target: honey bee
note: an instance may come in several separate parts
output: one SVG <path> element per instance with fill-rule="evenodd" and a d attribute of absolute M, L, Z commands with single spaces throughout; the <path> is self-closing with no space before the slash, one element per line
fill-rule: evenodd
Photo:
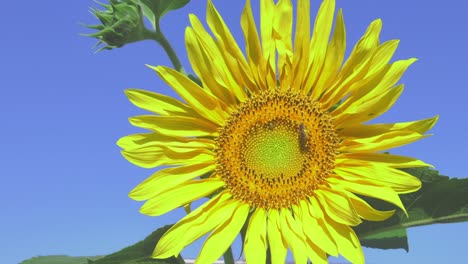
<path fill-rule="evenodd" d="M 299 126 L 299 143 L 301 150 L 302 151 L 304 152 L 308 150 L 307 143 L 307 136 L 305 127 L 303 123 L 300 123 Z"/>

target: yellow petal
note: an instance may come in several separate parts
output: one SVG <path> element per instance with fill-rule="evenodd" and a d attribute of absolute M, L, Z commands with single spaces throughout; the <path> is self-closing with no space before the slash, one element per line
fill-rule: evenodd
<path fill-rule="evenodd" d="M 404 60 L 398 61 L 386 67 L 382 70 L 368 78 L 364 78 L 353 85 L 350 91 L 352 91 L 351 95 L 334 111 L 335 115 L 348 111 L 348 109 L 367 101 L 374 100 L 391 87 L 395 85 L 409 66 L 417 60 L 413 58 L 413 59 Z"/>
<path fill-rule="evenodd" d="M 291 0 L 279 0 L 275 7 L 275 11 L 273 18 L 273 27 L 274 33 L 277 38 L 276 40 L 278 52 L 292 53 L 292 41 L 291 37 L 292 37 L 293 12 L 292 10 L 293 8 Z M 281 51 L 280 49 L 285 49 Z"/>
<path fill-rule="evenodd" d="M 192 164 L 192 165 L 169 168 L 162 169 L 158 171 L 137 186 L 130 192 L 129 197 L 135 200 L 139 201 L 146 200 L 161 193 L 166 191 L 187 181 L 191 180 L 195 178 L 203 175 L 209 172 L 214 171 L 215 167 L 214 161 L 209 163 Z"/>
<path fill-rule="evenodd" d="M 369 25 L 364 34 L 357 43 L 353 49 L 348 59 L 343 67 L 343 73 L 347 73 L 347 71 L 353 71 L 353 66 L 358 63 L 363 58 L 362 54 L 363 55 L 374 49 L 379 46 L 379 37 L 382 27 L 382 23 L 381 19 L 376 19 Z"/>
<path fill-rule="evenodd" d="M 188 56 L 194 71 L 200 78 L 203 84 L 203 87 L 207 89 L 220 100 L 227 104 L 231 108 L 222 110 L 229 111 L 236 104 L 234 96 L 228 88 L 221 76 L 223 73 L 219 66 L 215 64 L 214 58 L 210 54 L 210 50 L 216 50 L 217 46 L 211 47 L 205 43 L 205 47 L 196 36 L 193 29 L 187 26 L 185 33 L 185 40 Z M 212 36 L 206 36 L 210 38 Z"/>
<path fill-rule="evenodd" d="M 289 87 L 290 80 L 288 82 L 285 78 L 290 79 L 290 75 L 291 70 L 292 62 L 291 64 L 293 54 L 292 47 L 292 18 L 293 14 L 292 7 L 293 9 L 291 0 L 279 0 L 275 8 L 275 14 L 273 18 L 273 29 L 276 37 L 275 42 L 276 47 L 278 54 L 278 67 L 280 76 L 282 76 L 280 79 L 282 88 L 288 89 Z"/>
<path fill-rule="evenodd" d="M 432 128 L 438 120 L 439 116 L 438 115 L 431 118 L 425 119 L 409 122 L 396 123 L 393 125 L 392 130 L 405 130 L 412 131 L 423 134 Z"/>
<path fill-rule="evenodd" d="M 343 127 L 337 132 L 341 137 L 349 137 L 360 138 L 376 136 L 382 134 L 392 131 L 410 131 L 419 133 L 423 134 L 432 128 L 438 120 L 438 116 L 434 116 L 436 117 L 431 118 L 408 122 L 404 122 L 387 124 L 373 124 L 369 125 L 363 124 L 350 124 L 349 126 Z"/>
<path fill-rule="evenodd" d="M 152 168 L 164 165 L 175 165 L 186 164 L 203 163 L 212 161 L 215 159 L 214 155 L 211 151 L 204 149 L 196 149 L 176 148 L 160 145 L 162 146 L 153 146 L 136 149 L 125 150 L 121 151 L 122 154 L 127 160 L 136 165 L 145 168 Z"/>
<path fill-rule="evenodd" d="M 208 195 L 217 190 L 225 185 L 223 180 L 212 178 L 207 179 L 191 181 L 163 192 L 158 195 L 151 198 L 141 207 L 140 212 L 147 215 L 154 216 L 158 216 L 166 213 L 178 207 L 180 207 L 188 203 Z"/>
<path fill-rule="evenodd" d="M 187 230 L 187 232 L 184 236 L 184 240 L 185 240 L 187 244 L 191 244 L 196 240 L 201 237 L 201 234 L 205 234 L 213 229 L 217 227 L 224 222 L 230 217 L 231 217 L 233 212 L 238 206 L 238 201 L 234 199 L 230 199 L 223 202 L 220 202 L 219 206 L 210 214 L 206 216 L 202 222 L 197 220 L 197 224 L 193 224 L 193 228 L 198 230 Z M 221 193 L 230 197 L 232 196 L 226 190 Z"/>
<path fill-rule="evenodd" d="M 392 131 L 387 133 L 376 136 L 364 138 L 354 139 L 345 139 L 342 143 L 340 150 L 344 152 L 372 152 L 384 150 L 400 146 L 411 143 L 420 139 L 430 136 L 430 134 L 422 135 L 422 134 L 409 131 Z"/>
<path fill-rule="evenodd" d="M 321 216 L 321 218 L 312 217 L 311 211 L 317 211 L 321 209 L 317 202 L 315 206 L 304 201 L 300 201 L 300 207 L 302 212 L 303 218 L 302 217 L 303 223 L 302 227 L 305 235 L 315 244 L 322 250 L 333 256 L 338 256 L 337 248 L 333 239 L 330 234 L 325 228 L 324 226 L 319 224 L 319 219 L 322 221 L 323 214 L 317 216 Z"/>
<path fill-rule="evenodd" d="M 280 73 L 278 87 L 283 91 L 290 91 L 293 80 L 292 65 L 292 61 L 291 63 L 292 56 L 286 56 L 286 54 L 280 63 L 283 66 L 279 67 Z"/>
<path fill-rule="evenodd" d="M 267 222 L 266 214 L 265 210 L 261 208 L 257 208 L 253 213 L 250 219 L 246 234 L 244 246 L 245 257 L 247 262 L 252 263 L 265 263 L 266 261 L 267 240 L 266 233 Z"/>
<path fill-rule="evenodd" d="M 194 15 L 190 13 L 189 17 L 193 30 L 196 35 L 198 40 L 205 48 L 205 50 L 209 51 L 213 60 L 214 65 L 216 65 L 217 72 L 224 81 L 227 86 L 240 102 L 244 102 L 247 97 L 244 87 L 244 83 L 248 83 L 249 77 L 245 80 L 238 78 L 238 72 L 243 73 L 242 68 L 239 68 L 237 64 L 233 65 L 233 60 L 227 59 L 231 57 L 223 48 L 223 43 L 216 42 L 212 37 L 205 29 L 203 25 L 198 18 Z"/>
<path fill-rule="evenodd" d="M 296 18 L 297 18 L 295 35 L 294 46 L 294 51 L 295 59 L 304 54 L 308 50 L 310 41 L 310 23 L 311 25 L 310 18 L 310 0 L 298 0 L 297 5 L 297 13 Z"/>
<path fill-rule="evenodd" d="M 293 218 L 290 211 L 283 208 L 280 215 L 280 219 L 281 231 L 283 236 L 288 246 L 291 250 L 294 257 L 294 261 L 297 263 L 306 263 L 308 258 L 307 255 L 305 243 L 305 237 L 303 233 L 301 223 Z"/>
<path fill-rule="evenodd" d="M 284 264 L 286 258 L 287 250 L 287 245 L 280 231 L 279 214 L 278 210 L 269 210 L 267 225 L 268 238 L 269 246 L 271 254 L 271 258 L 272 264 Z"/>
<path fill-rule="evenodd" d="M 367 220 L 374 221 L 383 221 L 394 215 L 395 211 L 396 210 L 383 211 L 377 210 L 372 207 L 366 202 L 364 200 L 353 194 L 348 192 L 347 195 L 349 198 L 352 204 L 359 216 Z"/>
<path fill-rule="evenodd" d="M 172 97 L 164 95 L 143 90 L 135 89 L 126 89 L 125 93 L 129 100 L 135 105 L 145 110 L 150 111 L 157 114 L 164 115 L 176 115 L 198 117 L 197 113 L 187 105 Z"/>
<path fill-rule="evenodd" d="M 413 63 L 417 61 L 417 59 L 413 58 L 409 58 L 411 59 L 397 61 L 392 64 L 389 70 L 384 77 L 377 86 L 368 93 L 367 92 L 366 97 L 370 98 L 376 96 L 380 93 L 380 91 L 387 89 L 395 85 L 400 79 L 409 66 L 413 64 Z"/>
<path fill-rule="evenodd" d="M 303 93 L 307 95 L 317 81 L 322 70 L 326 55 L 328 43 L 333 22 L 335 6 L 335 0 L 324 0 L 320 7 L 315 21 L 314 28 L 309 50 L 311 54 L 310 59 L 308 75 L 306 76 Z M 314 88 L 312 91 L 312 99 L 316 99 L 322 92 Z"/>
<path fill-rule="evenodd" d="M 200 264 L 207 263 L 212 263 L 216 261 L 227 249 L 232 243 L 238 234 L 240 230 L 244 224 L 250 209 L 249 205 L 241 202 L 236 202 L 238 203 L 234 203 L 235 211 L 231 213 L 227 219 L 223 222 L 214 230 L 206 240 L 202 248 L 200 253 L 195 262 Z"/>
<path fill-rule="evenodd" d="M 359 240 L 354 232 L 351 228 L 346 225 L 334 222 L 333 220 L 329 219 L 329 221 L 324 222 L 329 226 L 329 230 L 332 234 L 333 237 L 337 242 L 338 249 L 340 254 L 354 264 L 364 263 L 364 255 Z"/>
<path fill-rule="evenodd" d="M 337 128 L 341 128 L 343 126 L 348 126 L 351 124 L 356 124 L 368 121 L 382 114 L 392 107 L 402 92 L 404 87 L 403 85 L 399 85 L 395 87 L 388 89 L 377 96 L 373 98 L 367 98 L 368 100 L 361 99 L 356 101 L 347 108 L 345 109 L 340 109 L 341 113 L 335 115 L 335 124 Z"/>
<path fill-rule="evenodd" d="M 208 121 L 201 119 L 189 117 L 177 116 L 162 116 L 146 115 L 142 115 L 129 118 L 130 123 L 135 126 L 156 131 L 162 134 L 167 135 L 185 137 L 218 136 L 218 126 Z"/>
<path fill-rule="evenodd" d="M 275 13 L 275 4 L 273 0 L 265 0 L 260 2 L 260 18 L 261 40 L 263 53 L 263 57 L 267 60 L 265 73 L 267 73 L 266 77 L 267 81 L 267 86 L 271 89 L 276 89 L 276 56 L 275 41 L 273 37 L 274 33 L 273 27 L 274 23 L 273 24 Z"/>
<path fill-rule="evenodd" d="M 355 180 L 366 179 L 376 183 L 379 185 L 390 187 L 398 193 L 408 193 L 416 191 L 421 188 L 421 181 L 417 178 L 401 170 L 396 169 L 377 163 L 369 163 L 364 166 L 353 166 L 344 162 L 343 162 L 333 170 L 336 174 Z"/>
<path fill-rule="evenodd" d="M 232 196 L 226 192 L 222 192 L 217 195 L 184 217 L 168 230 L 161 238 L 158 242 L 156 247 L 152 255 L 153 258 L 168 258 L 172 256 L 177 256 L 184 247 L 207 233 L 213 229 L 218 225 L 220 219 L 211 217 L 222 212 L 226 205 L 226 201 Z"/>
<path fill-rule="evenodd" d="M 246 51 L 249 62 L 257 66 L 263 61 L 263 56 L 258 35 L 257 29 L 255 23 L 254 17 L 252 13 L 251 1 L 247 0 L 241 16 L 241 24 L 246 44 Z"/>
<path fill-rule="evenodd" d="M 384 80 L 395 68 L 399 63 L 387 65 L 396 49 L 399 41 L 397 40 L 391 40 L 376 48 L 374 55 L 369 61 L 369 66 L 364 76 L 360 79 L 354 80 L 356 81 L 350 84 L 348 90 L 352 94 L 341 104 L 339 108 L 333 112 L 342 112 L 348 108 L 355 101 L 365 97 L 367 100 L 380 94 L 391 86 L 380 86 L 380 83 L 384 82 Z M 413 60 L 407 60 L 406 63 L 411 64 Z M 378 89 L 375 87 L 381 87 Z"/>
<path fill-rule="evenodd" d="M 188 138 L 172 136 L 165 135 L 158 133 L 141 133 L 139 134 L 134 134 L 123 137 L 118 140 L 117 143 L 118 146 L 124 149 L 136 149 L 148 146 L 160 146 L 162 145 L 171 147 L 182 148 L 197 148 L 214 149 L 215 145 L 213 140 L 209 139 L 195 138 Z"/>
<path fill-rule="evenodd" d="M 344 189 L 354 193 L 386 201 L 395 205 L 401 209 L 407 216 L 407 212 L 398 195 L 395 191 L 388 187 L 381 186 L 371 185 L 364 181 L 349 181 L 337 178 L 338 177 L 331 177 L 326 180 L 331 184 L 335 184 L 334 188 L 344 188 Z"/>
<path fill-rule="evenodd" d="M 157 72 L 160 77 L 178 93 L 195 111 L 205 118 L 219 125 L 223 125 L 225 120 L 229 115 L 222 110 L 227 108 L 227 106 L 213 95 L 200 87 L 186 76 L 176 70 L 162 66 L 155 67 L 149 66 Z"/>
<path fill-rule="evenodd" d="M 351 164 L 355 166 L 360 165 L 371 163 L 381 163 L 393 168 L 401 168 L 428 167 L 432 167 L 432 165 L 426 163 L 420 160 L 413 158 L 409 157 L 390 154 L 376 153 L 343 153 L 336 156 L 335 162 L 339 167 L 342 162 L 344 162 L 347 164 Z"/>
<path fill-rule="evenodd" d="M 312 262 L 314 264 L 328 264 L 328 257 L 326 253 L 326 252 L 321 249 L 308 238 L 307 239 L 306 241 L 307 245 L 307 254 L 309 258 Z"/>
<path fill-rule="evenodd" d="M 344 57 L 346 48 L 346 32 L 343 15 L 342 13 L 342 9 L 339 9 L 336 20 L 334 32 L 331 41 L 327 48 L 322 72 L 319 76 L 311 97 L 313 99 L 317 99 L 332 83 L 336 78 L 343 62 Z"/>
<path fill-rule="evenodd" d="M 241 66 L 240 62 L 231 56 L 229 56 L 225 59 L 231 64 L 229 64 L 232 69 L 236 69 L 236 75 L 238 80 L 242 81 L 242 87 L 241 89 L 244 95 L 245 96 L 238 101 L 243 102 L 248 98 L 246 91 L 247 91 L 251 94 L 256 94 L 263 90 L 268 90 L 267 86 L 263 79 L 266 73 L 264 75 L 265 69 L 261 63 L 259 67 L 255 67 L 255 65 L 250 65 L 250 68 L 246 69 Z M 235 68 L 232 66 L 235 65 Z M 241 78 L 237 77 L 240 76 Z"/>
<path fill-rule="evenodd" d="M 237 43 L 226 25 L 224 21 L 214 6 L 211 0 L 209 0 L 207 7 L 207 22 L 210 28 L 220 43 L 223 50 L 222 52 L 225 56 L 225 60 L 227 64 L 235 70 L 235 74 L 240 73 L 246 76 L 245 81 L 252 80 L 248 65 L 244 56 Z"/>
<path fill-rule="evenodd" d="M 398 46 L 399 42 L 399 40 L 392 40 L 385 42 L 377 48 L 375 53 L 371 61 L 370 62 L 372 66 L 370 67 L 368 72 L 367 75 L 372 75 L 376 73 L 382 69 L 388 64 L 396 50 Z"/>
<path fill-rule="evenodd" d="M 242 52 L 236 42 L 229 29 L 222 18 L 219 13 L 214 6 L 211 0 L 209 0 L 207 6 L 207 22 L 210 28 L 216 36 L 218 40 L 222 40 L 225 45 L 225 47 L 229 53 L 235 55 L 236 58 L 244 58 Z M 246 65 L 245 58 L 242 64 Z"/>
<path fill-rule="evenodd" d="M 370 24 L 363 37 L 358 42 L 353 49 L 349 57 L 346 61 L 339 73 L 334 83 L 328 86 L 320 100 L 325 108 L 329 108 L 335 104 L 351 91 L 350 89 L 352 84 L 361 79 L 365 76 L 370 66 L 370 62 L 379 43 L 379 37 L 382 25 L 381 20 L 377 19 Z"/>
<path fill-rule="evenodd" d="M 309 63 L 310 52 L 309 48 L 310 44 L 310 18 L 309 14 L 310 8 L 310 2 L 307 0 L 299 0 L 298 3 L 297 13 L 298 20 L 296 24 L 296 29 L 294 45 L 295 45 L 292 63 L 291 78 L 290 90 L 294 92 L 298 92 L 303 90 L 303 84 L 306 77 L 310 62 Z M 305 15 L 302 13 L 307 13 L 306 21 L 300 21 Z"/>
<path fill-rule="evenodd" d="M 267 90 L 268 86 L 264 77 L 271 72 L 267 71 L 266 60 L 263 56 L 262 50 L 256 26 L 251 6 L 251 1 L 247 0 L 242 15 L 241 20 L 241 24 L 244 35 L 246 46 L 246 51 L 252 77 L 247 76 L 245 72 L 240 72 L 244 79 L 252 79 L 250 84 L 246 84 L 246 86 L 250 92 L 256 93 L 262 90 Z"/>
<path fill-rule="evenodd" d="M 362 222 L 351 203 L 349 199 L 346 195 L 335 190 L 323 187 L 315 192 L 319 201 L 323 207 L 327 215 L 337 222 L 342 223 L 347 225 L 356 226 Z"/>
<path fill-rule="evenodd" d="M 322 219 L 324 216 L 324 214 L 321 207 L 319 202 L 316 196 L 313 196 L 309 197 L 310 202 L 310 206 L 308 208 L 309 211 L 311 216 L 317 219 Z"/>

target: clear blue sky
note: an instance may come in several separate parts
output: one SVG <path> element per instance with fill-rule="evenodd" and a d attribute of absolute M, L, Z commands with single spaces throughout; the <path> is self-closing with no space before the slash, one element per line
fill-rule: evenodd
<path fill-rule="evenodd" d="M 0 165 L 0 263 L 13 264 L 33 256 L 53 254 L 84 255 L 108 254 L 141 240 L 157 227 L 173 222 L 183 215 L 183 211 L 175 211 L 161 217 L 148 217 L 137 212 L 141 204 L 126 197 L 129 191 L 154 171 L 135 167 L 122 157 L 115 143 L 121 136 L 139 132 L 127 122 L 127 118 L 143 112 L 129 103 L 122 91 L 127 88 L 141 88 L 174 95 L 145 64 L 171 65 L 161 48 L 152 42 L 138 43 L 113 51 L 94 54 L 92 48 L 96 41 L 77 34 L 92 32 L 79 25 L 80 21 L 92 25 L 97 21 L 89 14 L 88 8 L 95 5 L 93 1 L 50 1 L 3 1 L 0 22 L 2 35 L 0 45 L 0 98 L 0 136 L 1 140 Z M 431 132 L 436 135 L 391 152 L 418 157 L 434 165 L 442 174 L 454 177 L 466 177 L 467 121 L 465 104 L 468 93 L 467 81 L 468 35 L 466 28 L 467 1 L 356 0 L 352 1 L 337 0 L 337 6 L 343 7 L 348 36 L 348 52 L 373 19 L 383 18 L 382 40 L 402 39 L 395 59 L 414 57 L 420 58 L 407 72 L 401 80 L 407 87 L 396 105 L 378 120 L 382 122 L 407 121 L 440 115 L 439 122 Z M 410 251 L 364 249 L 368 263 L 453 263 L 468 258 L 466 247 L 467 223 L 414 228 L 409 230 Z M 206 0 L 193 0 L 186 8 L 168 15 L 162 22 L 163 29 L 179 54 L 186 69 L 190 70 L 183 42 L 184 29 L 188 24 L 188 13 L 194 13 L 204 19 Z M 244 1 L 230 1 L 214 0 L 238 40 L 243 41 L 239 23 L 240 14 Z M 184 251 L 184 257 L 195 257 L 198 249 L 196 245 Z M 319 4 L 319 0 L 311 0 L 314 14 Z"/>

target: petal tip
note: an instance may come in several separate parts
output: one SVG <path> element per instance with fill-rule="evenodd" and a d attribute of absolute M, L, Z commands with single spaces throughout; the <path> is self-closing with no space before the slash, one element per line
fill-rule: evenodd
<path fill-rule="evenodd" d="M 178 257 L 178 254 L 172 254 L 169 252 L 164 250 L 157 246 L 161 243 L 158 243 L 158 244 L 154 250 L 152 254 L 151 258 L 156 259 L 166 259 L 172 257 Z"/>
<path fill-rule="evenodd" d="M 138 193 L 140 189 L 138 186 L 137 186 L 128 193 L 128 197 L 132 199 L 133 200 L 137 201 L 141 201 L 145 199 L 139 199 Z"/>
<path fill-rule="evenodd" d="M 124 148 L 124 144 L 123 142 L 125 137 L 121 137 L 123 138 L 118 139 L 115 144 L 119 147 L 123 149 L 126 149 Z"/>
<path fill-rule="evenodd" d="M 125 89 L 124 92 L 127 97 L 128 97 L 134 93 L 135 91 L 135 89 Z"/>
<path fill-rule="evenodd" d="M 140 207 L 139 212 L 142 214 L 150 216 L 158 216 L 161 214 L 155 213 L 155 211 L 150 208 L 149 209 L 146 202 L 145 204 L 142 204 L 144 205 Z"/>
<path fill-rule="evenodd" d="M 149 64 L 145 64 L 146 67 L 147 65 L 147 67 L 156 71 L 160 66 L 154 66 Z"/>

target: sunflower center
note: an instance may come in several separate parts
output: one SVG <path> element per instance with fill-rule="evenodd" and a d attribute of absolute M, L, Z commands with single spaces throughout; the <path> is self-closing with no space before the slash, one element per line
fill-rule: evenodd
<path fill-rule="evenodd" d="M 339 139 L 335 132 L 333 125 L 333 120 L 326 110 L 322 109 L 321 103 L 312 101 L 307 97 L 292 93 L 273 91 L 259 94 L 242 103 L 231 115 L 220 131 L 216 143 L 217 164 L 216 173 L 226 182 L 226 186 L 235 198 L 239 199 L 249 204 L 253 207 L 272 208 L 288 208 L 311 195 L 333 170 L 335 157 L 339 143 Z"/>
<path fill-rule="evenodd" d="M 245 138 L 243 145 L 244 151 L 240 153 L 246 167 L 257 174 L 267 178 L 276 179 L 283 177 L 291 177 L 297 175 L 303 167 L 304 157 L 299 143 L 298 130 L 285 124 L 284 120 L 276 120 L 252 129 L 247 134 L 251 135 Z"/>

